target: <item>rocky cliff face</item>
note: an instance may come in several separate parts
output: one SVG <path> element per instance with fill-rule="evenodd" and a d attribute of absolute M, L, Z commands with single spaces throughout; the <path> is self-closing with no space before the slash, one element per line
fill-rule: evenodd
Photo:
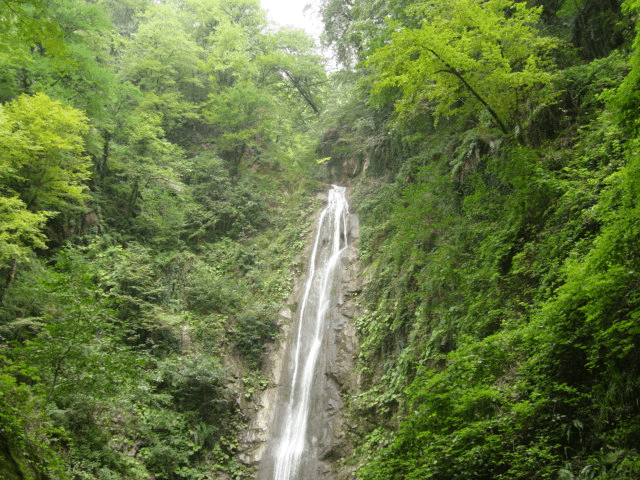
<path fill-rule="evenodd" d="M 318 457 L 318 464 L 304 474 L 305 480 L 341 480 L 350 477 L 350 471 L 339 468 L 339 460 L 347 456 L 353 449 L 345 434 L 346 428 L 344 416 L 344 394 L 357 392 L 357 380 L 353 371 L 358 347 L 356 329 L 352 321 L 359 313 L 356 299 L 362 287 L 362 271 L 358 253 L 359 223 L 356 215 L 350 214 L 348 230 L 349 247 L 342 255 L 338 292 L 334 292 L 338 301 L 332 313 L 327 316 L 323 345 L 314 382 L 315 407 L 311 413 L 313 419 L 309 424 L 309 433 Z M 242 461 L 255 465 L 260 479 L 264 465 L 271 461 L 267 446 L 274 423 L 279 421 L 276 415 L 279 390 L 293 343 L 298 320 L 296 312 L 305 282 L 305 276 L 298 278 L 287 306 L 281 310 L 278 322 L 280 329 L 280 342 L 274 345 L 267 361 L 265 374 L 269 381 L 269 387 L 263 391 L 257 403 L 257 408 L 243 439 L 244 447 L 241 457 Z"/>

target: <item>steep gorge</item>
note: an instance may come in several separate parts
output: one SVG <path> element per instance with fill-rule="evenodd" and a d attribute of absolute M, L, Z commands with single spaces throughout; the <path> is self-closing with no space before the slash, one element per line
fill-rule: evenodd
<path fill-rule="evenodd" d="M 281 330 L 280 342 L 274 347 L 267 362 L 270 385 L 258 400 L 259 408 L 245 436 L 248 446 L 243 461 L 256 465 L 259 479 L 287 478 L 322 479 L 332 480 L 342 478 L 349 472 L 339 470 L 338 461 L 350 453 L 351 447 L 345 435 L 344 403 L 343 394 L 356 390 L 356 381 L 353 369 L 357 347 L 356 330 L 351 320 L 359 313 L 355 298 L 361 289 L 361 269 L 358 257 L 359 224 L 357 214 L 349 214 L 343 187 L 333 187 L 327 196 L 327 207 L 317 215 L 314 237 L 310 238 L 306 257 L 310 259 L 305 276 L 297 280 L 287 306 L 281 310 L 279 323 Z M 300 380 L 306 375 L 307 386 Z M 279 451 L 286 458 L 278 460 Z M 300 402 L 308 405 L 300 410 Z"/>

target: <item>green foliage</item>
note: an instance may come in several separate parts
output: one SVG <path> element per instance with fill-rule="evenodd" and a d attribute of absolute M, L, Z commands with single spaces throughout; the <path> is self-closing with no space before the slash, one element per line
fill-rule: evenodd
<path fill-rule="evenodd" d="M 555 106 L 538 111 L 520 144 L 477 126 L 483 115 L 458 123 L 443 117 L 435 128 L 403 120 L 394 124 L 420 153 L 401 157 L 397 175 L 390 184 L 370 179 L 355 197 L 362 224 L 361 252 L 370 280 L 360 298 L 367 311 L 356 323 L 361 340 L 359 366 L 362 391 L 349 400 L 350 415 L 358 425 L 355 432 L 357 476 L 364 479 L 409 478 L 529 479 L 534 478 L 633 478 L 636 468 L 638 374 L 635 281 L 637 244 L 637 144 L 631 133 L 633 112 L 623 79 L 627 63 L 624 55 L 616 51 L 608 57 L 558 71 L 556 88 L 562 88 Z M 417 61 L 422 54 L 402 58 L 398 42 L 387 45 L 389 63 L 375 66 L 384 69 L 394 63 Z M 530 107 L 521 105 L 504 117 L 518 123 Z M 380 103 L 393 101 L 396 91 L 380 91 Z M 554 108 L 566 113 L 566 118 L 552 119 Z M 398 39 L 408 35 L 407 27 L 396 32 Z M 433 84 L 414 82 L 416 90 Z M 439 41 L 424 37 L 419 45 Z M 458 37 L 480 33 L 481 27 Z M 460 96 L 447 96 L 448 101 L 459 101 Z"/>
<path fill-rule="evenodd" d="M 638 120 L 634 113 L 638 111 L 640 103 L 636 87 L 640 81 L 640 55 L 638 52 L 638 47 L 640 43 L 640 35 L 638 35 L 638 25 L 636 25 L 636 33 L 633 44 L 633 51 L 630 58 L 630 71 L 615 93 L 609 96 L 611 106 L 618 117 L 618 122 L 624 126 L 634 137 L 638 135 Z M 632 0 L 628 0 L 622 4 L 624 8 L 628 13 L 637 12 L 639 7 L 638 2 Z"/>
<path fill-rule="evenodd" d="M 324 71 L 309 37 L 300 32 L 265 30 L 265 15 L 255 0 L 173 2 L 56 0 L 51 2 L 3 2 L 0 6 L 0 308 L 0 420 L 0 477 L 14 479 L 66 478 L 107 480 L 161 478 L 173 480 L 247 476 L 247 467 L 237 460 L 239 434 L 257 391 L 266 385 L 258 372 L 266 345 L 278 335 L 275 320 L 301 267 L 299 261 L 314 204 L 308 199 L 318 185 L 299 177 L 301 171 L 314 175 L 315 157 L 309 131 L 320 106 Z"/>
<path fill-rule="evenodd" d="M 391 18 L 413 26 L 420 21 L 405 10 L 407 6 L 412 4 L 412 0 L 392 0 L 376 1 L 360 0 L 352 2 L 346 2 L 339 0 L 324 0 L 321 4 L 321 12 L 324 25 L 324 36 L 323 41 L 331 47 L 337 61 L 347 69 L 352 68 L 357 62 L 366 58 L 374 51 L 388 41 L 389 33 L 386 29 L 386 19 Z"/>
<path fill-rule="evenodd" d="M 511 134 L 513 126 L 525 127 L 522 108 L 526 103 L 528 110 L 553 102 L 554 92 L 545 88 L 552 79 L 548 57 L 557 43 L 552 39 L 541 37 L 533 26 L 539 19 L 539 9 L 530 9 L 522 2 L 455 0 L 438 4 L 420 3 L 411 8 L 411 12 L 423 19 L 420 29 L 404 28 L 392 35 L 390 44 L 376 51 L 367 63 L 379 72 L 373 90 L 374 95 L 389 89 L 399 89 L 402 95 L 396 103 L 396 109 L 400 115 L 410 116 L 424 108 L 432 110 L 437 117 L 460 114 L 477 122 L 482 120 L 482 113 L 505 134 Z"/>
<path fill-rule="evenodd" d="M 238 460 L 238 436 L 256 393 L 267 384 L 259 372 L 266 346 L 277 337 L 276 319 L 301 268 L 315 194 L 318 155 L 325 175 L 345 180 L 360 173 L 366 180 L 354 194 L 362 222 L 361 255 L 371 278 L 358 299 L 367 311 L 356 323 L 361 340 L 359 359 L 361 391 L 349 398 L 359 478 L 596 479 L 638 477 L 640 372 L 637 279 L 639 166 L 637 132 L 638 49 L 626 50 L 638 1 L 629 0 L 620 14 L 617 2 L 405 1 L 324 1 L 327 39 L 349 70 L 333 74 L 329 96 L 321 63 L 308 36 L 292 30 L 269 31 L 256 0 L 102 1 L 67 0 L 18 2 L 9 0 L 0 5 L 0 339 L 0 476 L 9 478 L 156 479 L 177 480 L 249 476 Z"/>
<path fill-rule="evenodd" d="M 287 98 L 290 105 L 295 105 L 301 101 L 305 103 L 312 111 L 316 115 L 320 114 L 321 105 L 318 93 L 320 88 L 324 83 L 325 75 L 320 57 L 312 54 L 314 48 L 312 39 L 303 31 L 297 30 L 282 29 L 266 40 L 274 45 L 267 53 L 257 59 L 260 65 L 260 76 L 272 83 L 275 89 L 287 89 L 290 93 Z"/>
<path fill-rule="evenodd" d="M 50 407 L 33 410 L 36 421 L 48 423 L 52 429 L 43 431 L 32 446 L 53 462 L 60 456 L 66 458 L 55 466 L 79 478 L 145 478 L 151 474 L 163 479 L 204 478 L 213 470 L 241 473 L 244 468 L 235 460 L 238 433 L 243 426 L 235 398 L 241 396 L 250 401 L 257 389 L 265 387 L 251 370 L 259 368 L 265 344 L 274 340 L 277 329 L 272 323 L 290 286 L 291 276 L 281 277 L 276 297 L 269 283 L 262 283 L 265 272 L 296 264 L 293 256 L 302 252 L 306 222 L 291 223 L 290 216 L 308 216 L 314 205 L 309 204 L 303 209 L 293 204 L 282 221 L 290 225 L 286 231 L 274 230 L 295 248 L 273 256 L 227 238 L 215 243 L 198 243 L 200 252 L 159 251 L 136 242 L 121 244 L 108 235 L 84 238 L 85 245 L 68 247 L 53 258 L 47 267 L 37 260 L 23 267 L 9 287 L 1 312 L 3 344 L 15 363 L 28 356 L 33 365 L 34 384 L 42 389 L 41 401 Z M 234 357 L 247 373 L 241 390 L 236 390 L 222 358 Z M 268 243 L 275 233 L 263 232 L 261 240 Z M 20 468 L 45 468 L 37 461 Z M 18 440 L 11 440 L 10 453 L 19 448 Z M 67 441 L 56 441 L 56 428 Z M 13 410 L 4 406 L 2 411 L 13 418 Z M 281 188 L 270 183 L 271 191 L 279 193 Z"/>
<path fill-rule="evenodd" d="M 191 194 L 196 205 L 186 215 L 189 240 L 195 242 L 218 240 L 225 237 L 237 239 L 246 237 L 265 227 L 269 224 L 265 207 L 251 185 L 242 181 L 233 182 L 230 173 L 225 167 L 223 160 L 208 153 L 203 153 L 183 163 L 182 176 L 185 182 L 190 188 Z"/>
<path fill-rule="evenodd" d="M 276 326 L 268 316 L 273 313 L 267 307 L 261 311 L 247 311 L 243 312 L 236 318 L 235 345 L 251 365 L 259 366 L 265 345 L 272 343 L 278 330 Z"/>
<path fill-rule="evenodd" d="M 242 83 L 238 82 L 222 92 L 216 93 L 212 97 L 211 107 L 207 113 L 207 118 L 219 136 L 219 148 L 220 154 L 229 164 L 229 169 L 233 177 L 237 176 L 240 162 L 248 149 L 254 149 L 260 146 L 263 137 L 270 135 L 266 129 L 273 123 L 260 121 L 269 113 L 273 111 L 271 99 L 253 84 L 246 82 Z"/>
<path fill-rule="evenodd" d="M 162 96 L 177 87 L 186 90 L 193 86 L 198 87 L 201 80 L 195 74 L 198 70 L 198 65 L 202 60 L 202 51 L 189 36 L 182 26 L 171 5 L 165 4 L 157 4 L 147 10 L 138 29 L 125 47 L 126 56 L 123 60 L 122 78 L 140 87 L 142 91 L 151 91 Z"/>
<path fill-rule="evenodd" d="M 45 399 L 40 390 L 29 387 L 29 383 L 38 382 L 33 368 L 21 363 L 14 363 L 4 356 L 0 356 L 2 371 L 0 375 L 0 421 L 2 425 L 1 437 L 3 446 L 0 452 L 0 468 L 7 480 L 30 479 L 52 476 L 63 479 L 68 478 L 61 458 L 56 451 L 57 446 L 68 439 L 62 430 L 55 428 L 43 415 L 45 408 Z"/>
<path fill-rule="evenodd" d="M 28 70 L 35 70 L 32 53 L 39 53 L 45 51 L 51 56 L 61 61 L 67 53 L 67 47 L 63 40 L 63 33 L 59 24 L 52 19 L 48 7 L 48 2 L 37 0 L 26 1 L 18 0 L 9 0 L 0 5 L 0 14 L 2 18 L 0 25 L 1 38 L 0 45 L 0 62 L 3 66 L 0 85 L 0 102 L 7 102 L 24 91 L 24 85 L 29 83 L 30 79 L 26 78 Z"/>
<path fill-rule="evenodd" d="M 26 261 L 32 248 L 46 248 L 45 242 L 46 238 L 42 230 L 47 220 L 52 214 L 48 212 L 42 212 L 34 213 L 27 210 L 25 204 L 18 197 L 0 197 L 0 268 L 6 268 L 14 261 Z"/>
<path fill-rule="evenodd" d="M 87 117 L 80 111 L 52 100 L 46 94 L 38 94 L 31 96 L 23 95 L 0 109 L 0 120 L 3 132 L 0 142 L 3 152 L 3 162 L 7 167 L 1 178 L 11 191 L 17 193 L 30 210 L 57 209 L 65 207 L 69 201 L 77 202 L 86 198 L 83 182 L 89 177 L 89 159 L 84 156 L 83 135 L 88 132 Z"/>

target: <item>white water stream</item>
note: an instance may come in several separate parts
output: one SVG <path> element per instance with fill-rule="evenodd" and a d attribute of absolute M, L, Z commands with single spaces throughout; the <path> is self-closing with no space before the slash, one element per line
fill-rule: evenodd
<path fill-rule="evenodd" d="M 294 337 L 288 369 L 289 374 L 283 377 L 290 380 L 289 385 L 284 385 L 279 401 L 281 412 L 277 417 L 279 424 L 274 426 L 272 441 L 273 462 L 272 473 L 264 472 L 264 478 L 276 480 L 302 480 L 301 463 L 318 461 L 311 458 L 315 439 L 308 436 L 308 423 L 312 422 L 314 377 L 316 373 L 316 366 L 322 347 L 325 328 L 325 318 L 331 306 L 337 303 L 334 279 L 342 254 L 347 248 L 348 217 L 349 213 L 344 187 L 333 186 L 329 192 L 327 205 L 321 214 L 308 268 L 308 274 L 299 308 L 299 315 L 296 336 Z M 312 480 L 307 476 L 303 480 Z"/>

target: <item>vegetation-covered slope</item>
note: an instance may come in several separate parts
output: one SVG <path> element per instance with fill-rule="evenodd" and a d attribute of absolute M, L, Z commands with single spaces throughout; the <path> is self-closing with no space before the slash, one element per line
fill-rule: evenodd
<path fill-rule="evenodd" d="M 350 459 L 361 479 L 449 479 L 636 478 L 640 475 L 639 434 L 639 249 L 637 92 L 638 58 L 636 35 L 637 2 L 593 1 L 529 2 L 457 0 L 433 1 L 345 2 L 325 1 L 326 34 L 348 68 L 342 74 L 354 88 L 351 101 L 328 122 L 320 150 L 334 162 L 355 157 L 368 178 L 359 185 L 356 204 L 363 225 L 361 246 L 372 279 L 361 298 L 369 313 L 360 318 L 362 393 L 349 400 L 359 451 Z"/>
<path fill-rule="evenodd" d="M 306 138 L 319 108 L 325 73 L 309 38 L 301 31 L 269 29 L 257 1 L 11 1 L 0 4 L 0 324 L 0 476 L 4 479 L 163 479 L 229 478 L 250 475 L 250 468 L 237 462 L 238 434 L 251 411 L 253 395 L 267 384 L 259 373 L 264 349 L 278 335 L 274 320 L 297 272 L 311 213 L 318 207 L 309 195 L 319 188 L 313 179 L 314 155 Z"/>
<path fill-rule="evenodd" d="M 359 319 L 361 393 L 348 399 L 355 453 L 346 461 L 361 479 L 634 479 L 640 477 L 639 222 L 639 134 L 637 0 L 484 0 L 324 0 L 325 41 L 333 48 L 342 68 L 332 74 L 328 90 L 322 64 L 304 33 L 269 29 L 255 0 L 6 1 L 0 7 L 0 472 L 7 479 L 189 479 L 251 476 L 250 469 L 237 461 L 237 434 L 250 408 L 246 403 L 264 383 L 259 373 L 263 347 L 278 334 L 272 322 L 299 264 L 314 184 L 316 156 L 340 181 L 355 175 L 354 200 L 362 222 L 361 254 L 371 279 L 359 299 L 367 313 Z"/>

